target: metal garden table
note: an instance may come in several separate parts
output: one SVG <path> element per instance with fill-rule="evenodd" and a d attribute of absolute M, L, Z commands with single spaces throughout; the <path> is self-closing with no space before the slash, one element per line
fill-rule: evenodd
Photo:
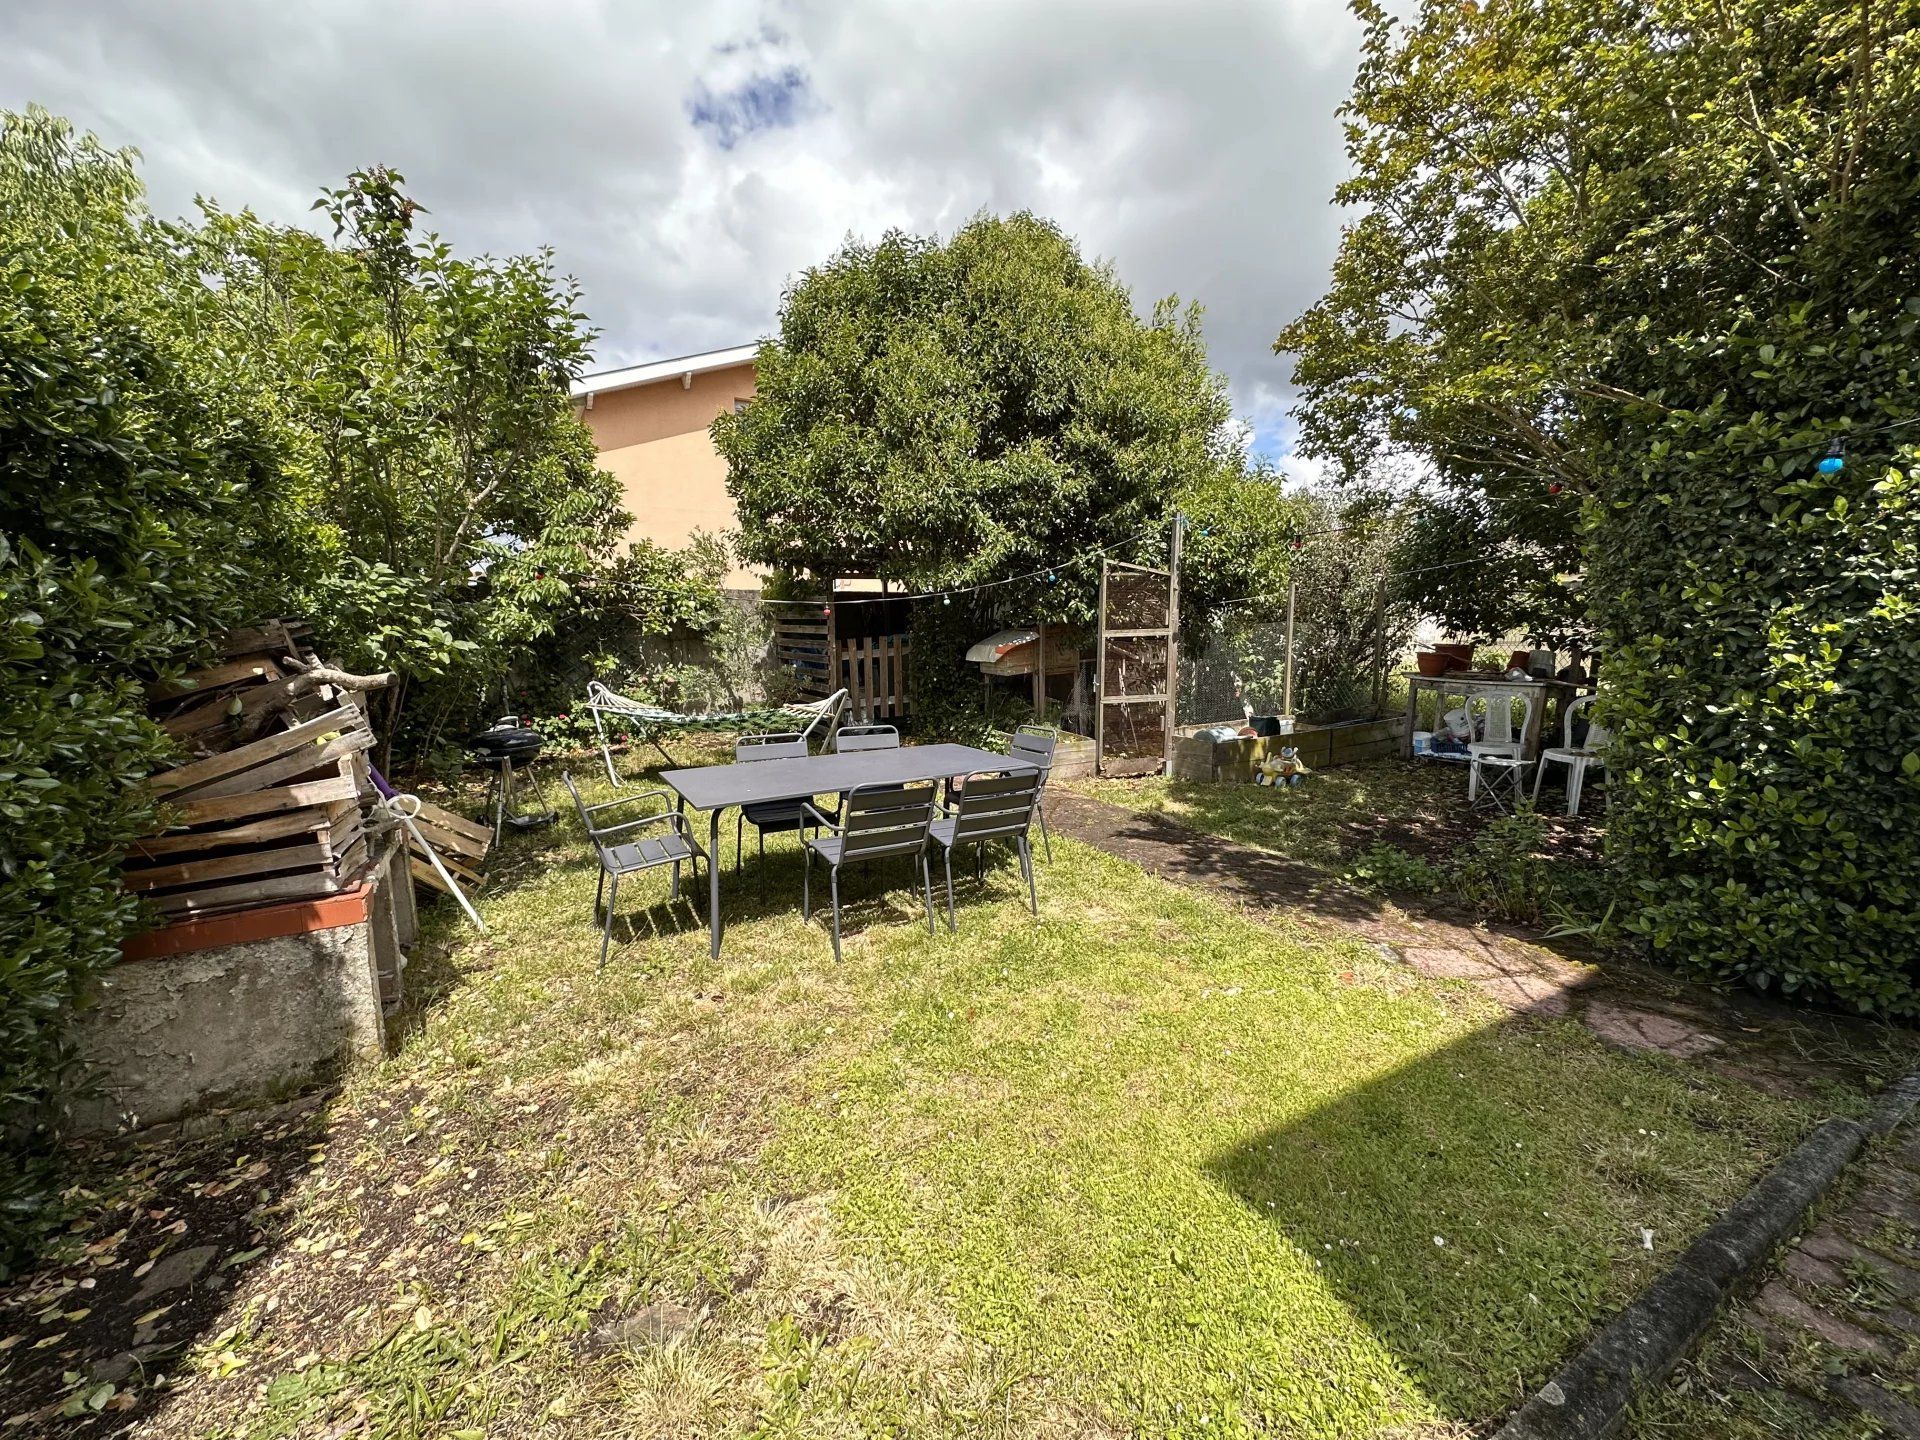
<path fill-rule="evenodd" d="M 762 802 L 801 800 L 867 785 L 950 779 L 979 772 L 1033 769 L 1006 755 L 958 744 L 937 744 L 776 760 L 671 769 L 661 773 L 661 781 L 678 795 L 677 809 L 709 812 L 710 952 L 715 959 L 721 954 L 722 924 L 719 897 L 719 867 L 711 861 L 719 852 L 720 818 L 726 808 Z"/>

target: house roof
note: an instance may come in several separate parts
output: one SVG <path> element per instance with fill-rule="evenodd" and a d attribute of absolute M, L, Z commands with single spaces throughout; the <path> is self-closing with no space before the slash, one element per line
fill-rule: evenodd
<path fill-rule="evenodd" d="M 583 376 L 569 387 L 572 397 L 576 399 L 672 379 L 690 379 L 692 375 L 753 363 L 760 347 L 754 343 L 713 351 L 661 360 Z"/>

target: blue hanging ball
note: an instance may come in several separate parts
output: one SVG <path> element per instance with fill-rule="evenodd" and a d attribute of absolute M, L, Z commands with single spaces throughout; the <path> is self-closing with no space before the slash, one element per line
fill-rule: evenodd
<path fill-rule="evenodd" d="M 1831 477 L 1839 474 L 1843 471 L 1845 464 L 1845 458 L 1836 454 L 1830 454 L 1819 460 L 1816 467 L 1819 474 L 1826 477 Z"/>
<path fill-rule="evenodd" d="M 1047 573 L 1047 579 L 1050 583 L 1054 581 L 1056 577 L 1054 571 L 1050 570 Z"/>

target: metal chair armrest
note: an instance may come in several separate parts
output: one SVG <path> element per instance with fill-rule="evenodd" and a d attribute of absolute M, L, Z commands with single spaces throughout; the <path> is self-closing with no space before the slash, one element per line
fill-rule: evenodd
<path fill-rule="evenodd" d="M 666 803 L 671 812 L 672 793 L 664 788 L 660 788 L 617 798 L 613 800 L 582 807 L 589 814 L 632 804 L 640 801 L 658 799 Z"/>
<path fill-rule="evenodd" d="M 589 834 L 597 841 L 613 835 L 664 822 L 671 828 L 686 832 L 685 817 L 677 812 L 670 811 L 661 814 L 651 815 L 605 827 L 593 829 Z"/>
<path fill-rule="evenodd" d="M 802 811 L 816 823 L 825 828 L 833 830 L 837 833 L 841 830 L 841 823 L 837 817 L 830 817 L 818 809 L 810 800 L 802 801 Z"/>

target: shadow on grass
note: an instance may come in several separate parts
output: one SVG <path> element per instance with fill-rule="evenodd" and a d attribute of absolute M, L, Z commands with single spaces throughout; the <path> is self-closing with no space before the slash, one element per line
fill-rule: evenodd
<path fill-rule="evenodd" d="M 1639 1063 L 1587 1053 L 1567 1022 L 1515 1016 L 1340 1095 L 1294 1122 L 1268 1128 L 1208 1159 L 1206 1173 L 1308 1257 L 1355 1318 L 1388 1350 L 1423 1396 L 1452 1421 L 1476 1427 L 1519 1402 L 1787 1145 L 1743 1108 L 1699 1075 L 1663 1092 L 1657 1113 L 1620 1113 L 1637 1093 L 1626 1076 Z M 1542 1066 L 1528 1061 L 1529 1039 L 1556 1051 L 1553 1086 L 1542 1086 Z M 1642 1226 L 1655 1237 L 1658 1252 L 1647 1250 Z M 1590 1128 L 1579 1117 L 1600 1111 Z"/>
<path fill-rule="evenodd" d="M 232 1297 L 255 1273 L 273 1266 L 284 1237 L 280 1216 L 308 1173 L 311 1148 L 328 1134 L 325 1094 L 278 1109 L 215 1114 L 142 1133 L 77 1143 L 73 1151 L 75 1219 L 38 1264 L 0 1290 L 0 1332 L 15 1340 L 0 1357 L 0 1411 L 10 1436 L 85 1436 L 130 1433 L 164 1407 L 170 1392 L 150 1384 L 157 1375 L 179 1375 L 198 1351 L 204 1364 L 218 1366 Z"/>

